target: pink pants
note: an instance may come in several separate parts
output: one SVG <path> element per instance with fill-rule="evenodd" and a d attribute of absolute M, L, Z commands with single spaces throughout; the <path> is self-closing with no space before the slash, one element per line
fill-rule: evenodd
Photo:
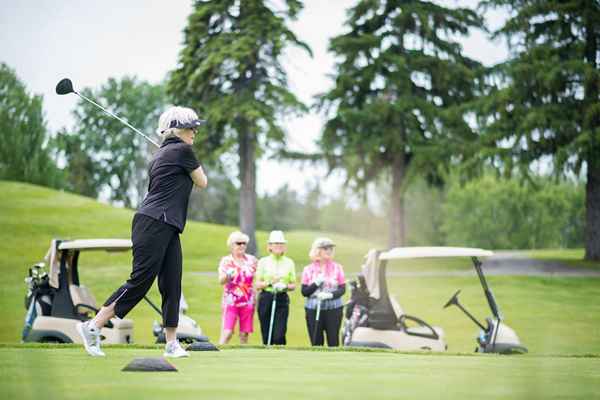
<path fill-rule="evenodd" d="M 254 306 L 250 305 L 239 307 L 228 305 L 223 308 L 223 330 L 233 331 L 237 320 L 239 319 L 239 329 L 241 333 L 253 333 L 253 320 Z"/>

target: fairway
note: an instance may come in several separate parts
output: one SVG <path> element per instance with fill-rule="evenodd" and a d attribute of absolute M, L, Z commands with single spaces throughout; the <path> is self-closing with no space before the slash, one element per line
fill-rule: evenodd
<path fill-rule="evenodd" d="M 448 355 L 442 356 L 403 354 L 390 352 L 322 351 L 269 349 L 226 349 L 219 352 L 196 352 L 188 359 L 177 359 L 172 362 L 179 372 L 121 372 L 121 368 L 135 357 L 160 357 L 161 349 L 106 348 L 107 358 L 91 358 L 78 348 L 20 348 L 2 347 L 0 356 L 4 363 L 0 376 L 3 398 L 35 399 L 42 394 L 44 399 L 166 399 L 238 399 L 259 398 L 322 399 L 340 396 L 344 399 L 396 399 L 400 398 L 445 399 L 483 398 L 490 399 L 552 399 L 595 398 L 600 390 L 600 358 L 526 356 L 512 357 L 485 355 Z"/>
<path fill-rule="evenodd" d="M 442 309 L 443 305 L 456 290 L 461 289 L 461 302 L 480 320 L 491 314 L 476 276 L 460 275 L 399 276 L 394 271 L 436 272 L 473 271 L 469 259 L 452 259 L 397 262 L 390 265 L 389 290 L 407 312 L 445 330 L 448 354 L 404 354 L 380 351 L 374 352 L 334 350 L 313 351 L 302 347 L 308 345 L 302 297 L 298 290 L 292 292 L 288 336 L 289 350 L 256 348 L 260 341 L 257 318 L 250 340 L 251 348 L 225 348 L 218 352 L 195 352 L 190 359 L 175 360 L 179 373 L 125 373 L 120 370 L 135 357 L 161 357 L 162 349 L 153 345 L 152 323 L 159 316 L 145 304 L 140 304 L 129 316 L 134 322 L 134 345 L 129 347 L 105 347 L 107 358 L 92 359 L 79 347 L 18 345 L 23 324 L 25 287 L 23 280 L 29 266 L 41 260 L 52 238 L 129 237 L 132 211 L 112 207 L 78 196 L 20 183 L 0 182 L 0 205 L 5 212 L 0 215 L 0 250 L 6 255 L 0 262 L 4 278 L 0 284 L 0 314 L 4 322 L 0 329 L 0 359 L 4 361 L 0 376 L 0 398 L 19 398 L 94 399 L 165 398 L 184 399 L 217 398 L 232 399 L 267 398 L 310 399 L 340 397 L 347 399 L 387 398 L 452 399 L 479 398 L 499 399 L 594 398 L 600 391 L 600 302 L 600 279 L 580 277 L 489 276 L 488 280 L 509 325 L 515 329 L 530 354 L 510 357 L 473 354 L 477 327 L 456 308 Z M 188 314 L 197 321 L 213 343 L 218 340 L 221 314 L 220 301 L 222 290 L 215 273 L 219 259 L 226 253 L 225 238 L 233 228 L 191 221 L 182 238 L 185 257 L 183 287 L 190 309 Z M 82 256 L 80 277 L 100 302 L 130 273 L 132 255 L 123 253 L 95 253 Z M 338 256 L 350 279 L 358 272 L 366 251 L 379 245 L 354 238 L 332 235 L 339 248 Z M 289 254 L 296 262 L 297 275 L 308 261 L 307 251 L 317 232 L 289 232 Z M 157 302 L 160 297 L 154 286 L 149 296 Z M 266 233 L 258 232 L 258 241 L 264 245 Z"/>

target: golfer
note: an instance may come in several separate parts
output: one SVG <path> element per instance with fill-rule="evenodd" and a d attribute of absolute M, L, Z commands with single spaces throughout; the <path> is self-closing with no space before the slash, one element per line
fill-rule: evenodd
<path fill-rule="evenodd" d="M 309 256 L 312 262 L 304 268 L 302 275 L 302 294 L 306 297 L 305 304 L 305 314 L 309 338 L 313 346 L 322 346 L 324 342 L 324 332 L 327 336 L 327 343 L 329 347 L 335 347 L 339 345 L 339 332 L 342 320 L 343 306 L 342 298 L 346 288 L 343 266 L 333 261 L 335 244 L 330 238 L 317 238 L 312 244 Z"/>
<path fill-rule="evenodd" d="M 256 276 L 256 288 L 261 290 L 258 303 L 258 314 L 261 326 L 263 344 L 269 344 L 285 345 L 290 300 L 287 292 L 295 290 L 296 282 L 295 265 L 293 261 L 284 255 L 287 250 L 286 241 L 282 231 L 276 230 L 271 232 L 268 239 L 267 250 L 270 254 L 259 260 Z"/>
<path fill-rule="evenodd" d="M 163 138 L 161 147 L 155 154 L 150 164 L 148 193 L 133 218 L 132 227 L 133 259 L 131 277 L 107 299 L 103 306 L 92 320 L 77 325 L 77 329 L 82 338 L 86 351 L 93 356 L 105 356 L 100 347 L 100 329 L 114 316 L 124 318 L 146 294 L 158 275 L 158 285 L 162 298 L 162 312 L 166 338 L 165 357 L 187 357 L 188 353 L 182 349 L 176 337 L 179 315 L 179 305 L 181 296 L 182 254 L 179 235 L 183 232 L 186 221 L 189 196 L 193 185 L 203 188 L 207 187 L 207 179 L 193 152 L 192 146 L 197 129 L 203 122 L 192 109 L 180 107 L 171 107 L 160 116 L 157 131 Z"/>
<path fill-rule="evenodd" d="M 218 270 L 219 281 L 224 287 L 222 302 L 222 329 L 219 344 L 227 344 L 232 336 L 237 321 L 239 320 L 239 329 L 240 343 L 245 345 L 248 341 L 249 334 L 253 332 L 253 324 L 255 300 L 255 295 L 253 284 L 257 263 L 257 259 L 252 255 L 246 253 L 249 237 L 242 232 L 236 231 L 230 234 L 226 241 L 231 253 L 221 259 Z"/>

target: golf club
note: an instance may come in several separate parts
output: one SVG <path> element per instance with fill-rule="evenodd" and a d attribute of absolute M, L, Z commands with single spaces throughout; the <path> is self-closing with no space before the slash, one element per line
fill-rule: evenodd
<path fill-rule="evenodd" d="M 160 147 L 159 144 L 143 133 L 134 127 L 126 121 L 118 116 L 107 110 L 103 107 L 92 100 L 86 97 L 78 92 L 74 90 L 72 82 L 69 78 L 64 78 L 57 84 L 56 89 L 56 93 L 59 95 L 63 95 L 73 93 L 77 95 L 81 98 L 101 109 L 102 111 L 118 120 L 146 139 L 157 147 Z"/>
<path fill-rule="evenodd" d="M 146 296 L 144 296 L 144 301 L 145 299 L 147 303 L 162 317 L 162 311 Z"/>
<path fill-rule="evenodd" d="M 267 345 L 271 345 L 272 336 L 272 332 L 274 323 L 274 317 L 276 306 L 276 292 L 274 289 L 273 293 L 273 297 L 271 311 L 269 328 Z"/>
<path fill-rule="evenodd" d="M 315 325 L 313 335 L 313 345 L 316 345 L 316 337 L 318 330 L 320 314 L 321 309 L 321 305 L 322 301 L 320 299 L 317 305 L 317 307 L 315 321 Z"/>

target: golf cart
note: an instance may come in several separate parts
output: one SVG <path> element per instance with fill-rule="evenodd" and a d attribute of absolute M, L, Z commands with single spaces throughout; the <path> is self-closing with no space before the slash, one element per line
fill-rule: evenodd
<path fill-rule="evenodd" d="M 388 260 L 403 258 L 417 258 L 426 256 L 415 252 L 416 248 L 395 248 L 386 252 L 372 250 L 368 253 L 357 282 L 351 282 L 351 299 L 346 308 L 346 317 L 344 325 L 343 342 L 345 346 L 387 348 L 405 351 L 416 351 L 425 350 L 442 352 L 448 348 L 444 338 L 444 331 L 440 328 L 431 326 L 419 318 L 405 314 L 398 302 L 388 292 L 386 276 L 386 269 Z"/>
<path fill-rule="evenodd" d="M 519 339 L 514 331 L 502 322 L 502 318 L 497 304 L 484 276 L 479 257 L 487 257 L 494 254 L 490 251 L 472 248 L 438 247 L 402 247 L 383 252 L 372 250 L 368 253 L 357 282 L 351 282 L 352 297 L 347 306 L 344 333 L 344 344 L 348 346 L 373 347 L 381 347 L 407 351 L 420 350 L 443 351 L 447 349 L 441 328 L 432 327 L 418 318 L 406 315 L 395 299 L 388 294 L 387 283 L 385 275 L 388 260 L 449 257 L 470 257 L 481 282 L 486 298 L 495 318 L 486 318 L 487 327 L 478 322 L 458 301 L 459 289 L 443 308 L 455 305 L 465 312 L 482 330 L 478 338 L 478 347 L 476 351 L 490 353 L 523 353 L 528 351 L 521 345 Z"/>
<path fill-rule="evenodd" d="M 92 251 L 131 251 L 132 243 L 127 239 L 85 239 L 81 240 L 52 240 L 46 259 L 49 265 L 49 271 L 45 272 L 43 263 L 35 264 L 29 271 L 29 275 L 25 280 L 28 285 L 28 292 L 25 301 L 27 312 L 21 341 L 30 342 L 82 343 L 76 329 L 77 322 L 91 319 L 99 310 L 95 297 L 87 287 L 80 283 L 79 274 L 79 262 L 80 254 Z M 101 331 L 102 343 L 110 344 L 129 343 L 133 342 L 133 320 L 113 318 Z M 187 316 L 180 320 L 177 333 L 180 338 L 180 327 L 184 337 L 202 340 L 201 330 L 193 320 Z M 159 313 L 161 311 L 146 298 Z"/>

